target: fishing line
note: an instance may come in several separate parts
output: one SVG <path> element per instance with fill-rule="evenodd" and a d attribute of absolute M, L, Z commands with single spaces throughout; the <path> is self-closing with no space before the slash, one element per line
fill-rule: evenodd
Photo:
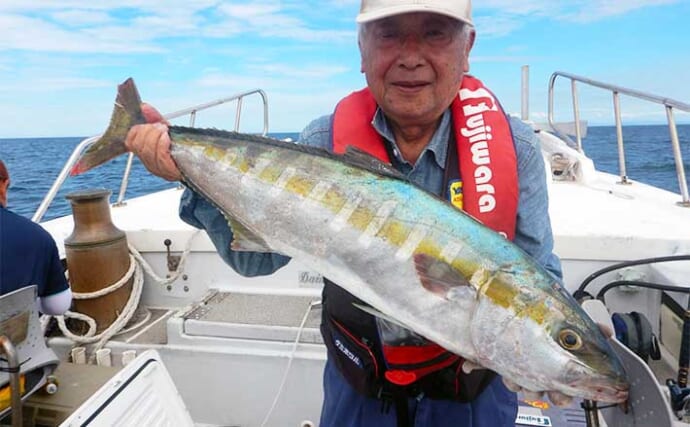
<path fill-rule="evenodd" d="M 300 323 L 296 338 L 295 338 L 281 382 L 273 402 L 260 426 L 264 427 L 270 418 L 283 392 L 294 357 L 303 331 L 307 320 L 312 308 L 321 305 L 321 299 L 316 301 L 312 301 L 308 306 Z"/>

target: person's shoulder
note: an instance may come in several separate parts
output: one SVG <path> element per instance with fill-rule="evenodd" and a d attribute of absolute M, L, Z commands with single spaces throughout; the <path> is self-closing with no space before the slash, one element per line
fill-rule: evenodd
<path fill-rule="evenodd" d="M 11 224 L 16 227 L 24 227 L 33 228 L 38 225 L 29 219 L 10 210 L 6 208 L 0 208 L 0 215 L 2 215 L 3 221 Z"/>
<path fill-rule="evenodd" d="M 0 209 L 0 211 L 3 217 L 3 221 L 7 227 L 2 227 L 12 231 L 17 234 L 25 236 L 29 235 L 33 238 L 39 237 L 44 240 L 53 239 L 48 232 L 43 227 L 29 219 L 8 209 Z"/>
<path fill-rule="evenodd" d="M 539 139 L 535 131 L 531 126 L 515 116 L 509 116 L 509 121 L 513 138 L 514 145 L 519 168 L 523 168 L 532 164 L 539 156 L 535 155 L 540 151 Z"/>
<path fill-rule="evenodd" d="M 532 150 L 536 150 L 538 146 L 538 140 L 534 130 L 531 126 L 515 116 L 508 116 L 510 126 L 516 145 L 521 144 L 526 144 L 527 148 L 531 148 Z"/>
<path fill-rule="evenodd" d="M 330 144 L 330 139 L 331 121 L 332 115 L 328 114 L 317 118 L 313 120 L 304 128 L 299 137 L 299 143 L 312 146 L 327 148 Z"/>

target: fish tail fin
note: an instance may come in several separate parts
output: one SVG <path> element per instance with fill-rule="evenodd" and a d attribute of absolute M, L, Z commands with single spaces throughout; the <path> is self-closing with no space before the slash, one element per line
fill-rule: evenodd
<path fill-rule="evenodd" d="M 71 170 L 70 175 L 78 175 L 102 164 L 126 152 L 125 142 L 129 129 L 138 124 L 147 123 L 141 109 L 141 99 L 132 78 L 128 79 L 118 86 L 118 92 L 109 126 L 103 135 L 83 153 Z"/>

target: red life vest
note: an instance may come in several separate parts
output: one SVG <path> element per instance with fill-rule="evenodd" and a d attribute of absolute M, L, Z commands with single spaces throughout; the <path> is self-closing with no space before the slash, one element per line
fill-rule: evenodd
<path fill-rule="evenodd" d="M 511 240 L 514 238 L 518 197 L 517 162 L 510 126 L 506 116 L 493 94 L 476 78 L 465 75 L 457 97 L 451 103 L 451 109 L 457 146 L 460 181 L 452 190 L 457 195 L 450 200 L 453 204 Z M 348 146 L 353 146 L 385 162 L 390 161 L 383 139 L 374 128 L 371 123 L 377 109 L 376 101 L 367 88 L 348 95 L 337 105 L 333 121 L 333 152 L 344 153 Z"/>
<path fill-rule="evenodd" d="M 515 232 L 518 196 L 517 163 L 512 134 L 507 117 L 493 95 L 475 77 L 465 76 L 457 96 L 450 105 L 457 149 L 447 150 L 458 154 L 457 176 L 449 176 L 449 201 L 491 228 L 512 240 Z M 357 299 L 327 281 L 324 290 L 324 315 L 326 319 L 322 328 L 326 342 L 339 369 L 356 389 L 371 393 L 371 379 L 363 380 L 359 369 L 350 369 L 342 354 L 352 355 L 358 349 L 364 349 L 360 359 L 371 358 L 372 377 L 380 379 L 379 366 L 383 361 L 387 368 L 383 375 L 390 383 L 400 386 L 408 386 L 445 368 L 453 369 L 455 381 L 450 387 L 454 392 L 442 393 L 436 396 L 454 399 L 471 399 L 487 385 L 490 378 L 485 375 L 463 376 L 460 370 L 462 359 L 430 341 L 422 345 L 395 346 L 381 343 L 380 352 L 367 350 L 367 346 L 356 340 L 360 337 L 369 343 L 377 332 L 372 319 L 365 319 L 368 315 L 348 303 Z M 332 124 L 332 150 L 337 153 L 344 153 L 348 146 L 353 146 L 385 162 L 391 162 L 383 137 L 374 129 L 372 122 L 377 110 L 377 104 L 369 90 L 366 88 L 351 94 L 339 102 L 335 111 Z M 350 336 L 351 348 L 344 352 L 341 346 L 345 340 L 336 337 Z M 339 319 L 338 328 L 328 327 L 330 316 Z M 331 339 L 338 343 L 338 348 L 329 345 Z M 438 380 L 424 380 L 428 383 L 438 385 Z M 344 330 L 344 324 L 353 327 L 350 331 Z M 379 360 L 375 353 L 382 355 L 384 360 Z M 469 390 L 460 390 L 465 385 Z"/>

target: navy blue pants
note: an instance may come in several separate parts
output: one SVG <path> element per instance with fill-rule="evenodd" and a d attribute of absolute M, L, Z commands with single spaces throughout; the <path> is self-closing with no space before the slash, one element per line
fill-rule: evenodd
<path fill-rule="evenodd" d="M 500 377 L 496 377 L 492 383 L 471 403 L 462 403 L 445 400 L 434 400 L 426 398 L 408 400 L 410 420 L 414 420 L 414 427 L 514 427 L 517 414 L 517 396 L 505 387 Z M 320 427 L 397 427 L 395 408 L 391 407 L 387 414 L 382 411 L 382 404 L 380 400 L 364 397 L 351 388 L 332 362 L 328 359 L 324 373 L 324 398 L 320 423 Z"/>

